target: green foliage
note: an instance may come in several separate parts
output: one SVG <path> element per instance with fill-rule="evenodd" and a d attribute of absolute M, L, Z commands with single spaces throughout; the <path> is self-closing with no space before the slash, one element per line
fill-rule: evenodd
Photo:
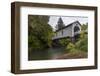
<path fill-rule="evenodd" d="M 76 45 L 75 43 L 76 47 L 82 51 L 83 51 L 87 52 L 88 50 L 88 42 L 87 33 L 86 35 L 83 31 L 80 35 L 80 39 L 77 43 L 76 41 Z"/>
<path fill-rule="evenodd" d="M 86 52 L 88 51 L 88 34 L 87 36 L 88 32 L 87 34 L 88 30 L 88 23 L 84 24 L 81 26 L 81 28 L 82 30 L 80 34 L 80 39 L 76 44 L 79 49 Z"/>
<path fill-rule="evenodd" d="M 66 46 L 70 43 L 68 42 L 71 42 L 70 38 L 63 38 L 65 39 L 60 39 L 59 42 L 62 46 Z"/>
<path fill-rule="evenodd" d="M 51 46 L 52 40 L 51 40 L 53 35 L 53 31 L 51 26 L 48 24 L 49 18 L 49 16 L 43 16 L 33 15 L 29 15 L 28 18 L 28 40 L 29 48 L 32 48 L 34 50 L 41 50 L 47 47 L 50 47 Z"/>
<path fill-rule="evenodd" d="M 81 29 L 82 31 L 86 31 L 88 28 L 88 23 L 81 25 Z"/>
<path fill-rule="evenodd" d="M 28 38 L 29 42 L 29 46 L 30 48 L 35 50 L 40 49 L 42 50 L 44 47 L 45 46 L 41 46 L 42 44 L 40 40 L 38 38 L 34 36 L 29 36 L 29 40 Z"/>
<path fill-rule="evenodd" d="M 76 48 L 76 46 L 72 43 L 70 42 L 66 48 L 67 52 L 73 53 L 77 51 Z"/>

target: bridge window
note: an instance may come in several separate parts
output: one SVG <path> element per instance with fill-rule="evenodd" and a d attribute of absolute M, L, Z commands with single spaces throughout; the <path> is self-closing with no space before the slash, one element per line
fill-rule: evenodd
<path fill-rule="evenodd" d="M 80 30 L 81 29 L 77 26 L 74 27 L 74 32 L 76 32 Z"/>

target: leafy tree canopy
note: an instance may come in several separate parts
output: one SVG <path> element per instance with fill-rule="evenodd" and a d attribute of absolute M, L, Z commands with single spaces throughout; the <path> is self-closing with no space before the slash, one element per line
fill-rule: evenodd
<path fill-rule="evenodd" d="M 46 47 L 50 47 L 51 45 L 52 39 L 51 41 L 53 33 L 52 27 L 48 24 L 49 18 L 49 16 L 45 16 L 35 15 L 29 15 L 28 18 L 28 34 L 29 40 L 28 38 L 29 42 L 29 47 L 33 48 L 34 49 L 39 49 L 40 50 Z"/>

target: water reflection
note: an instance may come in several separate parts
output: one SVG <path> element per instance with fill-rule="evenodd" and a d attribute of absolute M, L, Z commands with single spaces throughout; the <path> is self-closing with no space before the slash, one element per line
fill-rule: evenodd
<path fill-rule="evenodd" d="M 34 50 L 29 52 L 28 56 L 28 60 L 44 60 L 53 59 L 57 59 L 57 57 L 64 53 L 64 47 L 51 47 L 53 48 L 49 48 L 41 51 L 42 50 Z"/>

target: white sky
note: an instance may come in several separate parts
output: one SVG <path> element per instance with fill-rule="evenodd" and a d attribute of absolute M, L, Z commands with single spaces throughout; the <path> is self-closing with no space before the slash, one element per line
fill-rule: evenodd
<path fill-rule="evenodd" d="M 79 21 L 81 24 L 85 24 L 88 23 L 88 17 L 83 17 L 75 16 L 77 17 L 73 16 L 62 16 L 64 17 L 61 16 L 62 19 L 65 25 L 65 26 L 75 21 Z M 57 23 L 60 16 L 50 16 L 49 22 L 48 22 L 53 28 L 55 31 L 55 27 Z"/>

